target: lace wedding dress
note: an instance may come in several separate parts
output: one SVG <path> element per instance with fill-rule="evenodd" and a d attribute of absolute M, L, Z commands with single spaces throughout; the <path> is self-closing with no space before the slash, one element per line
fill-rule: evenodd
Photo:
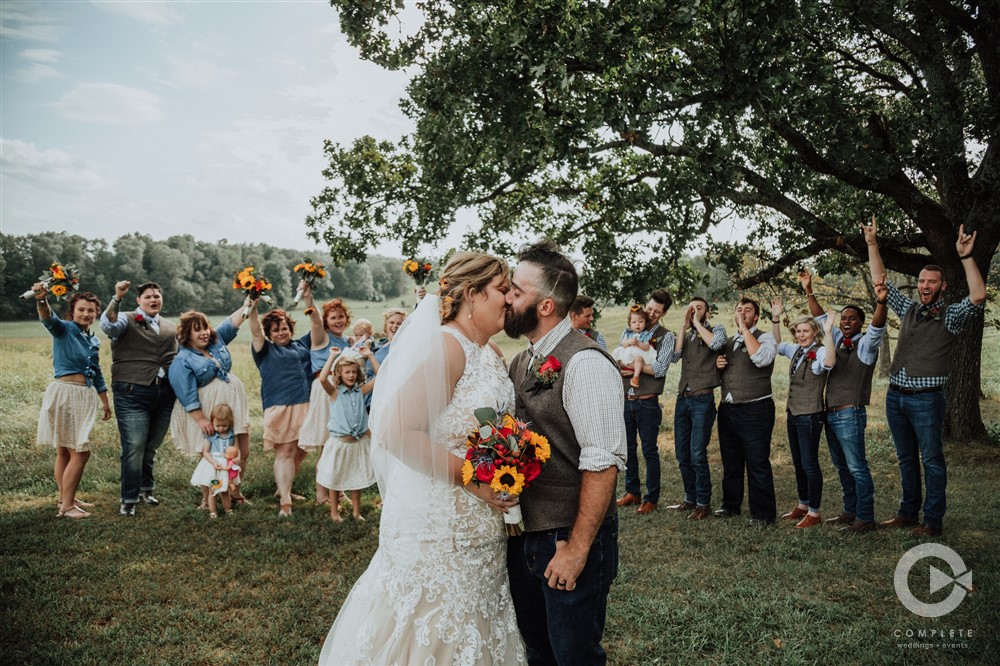
<path fill-rule="evenodd" d="M 320 657 L 320 665 L 347 664 L 453 665 L 525 663 L 524 647 L 517 629 L 506 568 L 506 539 L 502 516 L 463 488 L 441 480 L 433 480 L 397 463 L 386 473 L 378 548 L 367 570 L 355 584 L 328 635 Z M 475 426 L 474 409 L 486 406 L 508 411 L 513 408 L 514 390 L 502 362 L 489 347 L 481 348 L 450 327 L 441 328 L 459 341 L 465 353 L 465 370 L 455 389 L 452 399 L 431 428 L 432 441 L 464 459 L 466 434 Z"/>

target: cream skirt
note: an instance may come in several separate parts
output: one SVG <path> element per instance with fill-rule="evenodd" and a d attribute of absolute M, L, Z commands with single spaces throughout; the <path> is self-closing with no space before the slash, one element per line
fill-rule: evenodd
<path fill-rule="evenodd" d="M 232 409 L 235 421 L 233 431 L 236 435 L 249 432 L 249 411 L 247 393 L 241 380 L 233 373 L 228 373 L 228 382 L 217 378 L 208 384 L 198 389 L 198 398 L 203 414 L 209 419 L 212 410 L 216 405 L 226 404 Z M 179 451 L 190 458 L 200 456 L 207 438 L 197 423 L 185 410 L 180 402 L 176 400 L 171 416 L 170 428 L 173 441 Z"/>
<path fill-rule="evenodd" d="M 38 444 L 70 448 L 78 452 L 89 452 L 89 435 L 95 423 L 99 402 L 98 394 L 95 388 L 56 380 L 49 385 L 44 395 L 38 422 L 36 439 Z"/>
<path fill-rule="evenodd" d="M 298 447 L 309 450 L 323 447 L 329 435 L 328 425 L 330 398 L 318 380 L 313 380 L 310 393 L 309 406 L 299 436 Z"/>

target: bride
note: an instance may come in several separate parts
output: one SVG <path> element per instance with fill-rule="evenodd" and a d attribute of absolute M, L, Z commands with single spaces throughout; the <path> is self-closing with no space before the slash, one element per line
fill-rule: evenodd
<path fill-rule="evenodd" d="M 377 379 L 371 413 L 372 457 L 383 502 L 378 549 L 366 571 L 353 587 L 329 633 L 320 656 L 320 664 L 519 664 L 526 660 L 511 601 L 506 564 L 506 539 L 501 512 L 516 502 L 499 500 L 487 485 L 462 486 L 461 471 L 467 434 L 477 423 L 472 411 L 483 406 L 513 412 L 514 392 L 499 351 L 489 338 L 503 328 L 508 276 L 507 264 L 495 257 L 478 253 L 459 253 L 448 262 L 441 277 L 439 297 L 427 296 L 401 327 Z"/>

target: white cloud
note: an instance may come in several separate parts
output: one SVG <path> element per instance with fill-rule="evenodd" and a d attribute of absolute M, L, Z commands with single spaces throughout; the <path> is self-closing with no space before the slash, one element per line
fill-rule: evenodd
<path fill-rule="evenodd" d="M 104 12 L 128 18 L 144 24 L 160 27 L 167 27 L 181 22 L 182 18 L 175 5 L 165 2 L 124 2 L 96 1 L 92 3 Z"/>
<path fill-rule="evenodd" d="M 77 84 L 61 98 L 50 105 L 59 110 L 64 117 L 83 122 L 110 124 L 140 124 L 157 121 L 162 117 L 161 106 L 162 100 L 157 96 L 144 90 L 111 83 Z"/>
<path fill-rule="evenodd" d="M 185 89 L 207 89 L 217 86 L 224 79 L 237 76 L 236 72 L 220 65 L 207 57 L 200 55 L 188 55 L 172 54 L 167 57 L 169 69 L 169 80 L 178 87 Z"/>
<path fill-rule="evenodd" d="M 20 52 L 20 56 L 25 59 L 30 61 L 44 63 L 53 64 L 57 62 L 61 59 L 61 52 L 53 49 L 27 49 Z"/>
<path fill-rule="evenodd" d="M 0 37 L 10 40 L 26 40 L 52 42 L 59 40 L 63 31 L 53 18 L 38 11 L 39 5 L 30 3 L 5 2 L 0 4 Z"/>
<path fill-rule="evenodd" d="M 87 162 L 58 149 L 39 149 L 35 144 L 15 139 L 0 138 L 0 176 L 5 181 L 11 178 L 47 191 L 84 190 L 91 190 L 103 187 L 103 180 Z"/>
<path fill-rule="evenodd" d="M 51 78 L 59 78 L 63 76 L 57 69 L 45 64 L 35 62 L 31 64 L 26 68 L 15 71 L 13 75 L 13 79 L 26 83 L 32 83 Z"/>

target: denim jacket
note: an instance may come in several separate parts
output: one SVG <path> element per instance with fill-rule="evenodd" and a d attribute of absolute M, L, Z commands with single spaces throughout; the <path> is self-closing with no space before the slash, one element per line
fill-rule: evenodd
<path fill-rule="evenodd" d="M 99 352 L 100 340 L 94 335 L 84 331 L 72 321 L 64 321 L 52 312 L 50 319 L 40 321 L 53 337 L 53 365 L 55 378 L 76 374 L 83 374 L 86 378 L 87 385 L 95 387 L 98 393 L 107 392 L 107 386 L 99 362 Z"/>
<path fill-rule="evenodd" d="M 176 356 L 169 368 L 169 381 L 177 398 L 187 413 L 201 408 L 197 392 L 198 388 L 205 386 L 216 379 L 228 382 L 228 374 L 232 368 L 232 358 L 227 346 L 238 334 L 238 330 L 227 318 L 216 330 L 218 339 L 209 345 L 206 351 L 210 354 L 211 359 L 187 346 L 180 346 Z"/>

